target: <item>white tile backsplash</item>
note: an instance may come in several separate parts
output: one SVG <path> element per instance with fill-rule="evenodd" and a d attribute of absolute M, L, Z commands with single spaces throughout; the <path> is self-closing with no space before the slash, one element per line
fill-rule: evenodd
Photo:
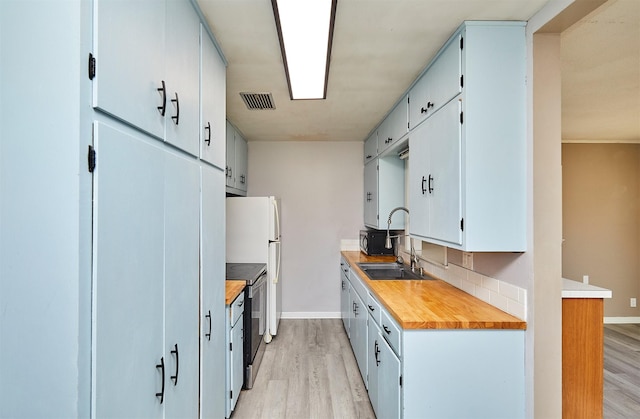
<path fill-rule="evenodd" d="M 521 288 L 509 283 L 490 277 L 481 274 L 450 263 L 446 267 L 423 261 L 419 264 L 424 268 L 425 272 L 450 284 L 522 320 L 526 321 L 526 289 Z"/>

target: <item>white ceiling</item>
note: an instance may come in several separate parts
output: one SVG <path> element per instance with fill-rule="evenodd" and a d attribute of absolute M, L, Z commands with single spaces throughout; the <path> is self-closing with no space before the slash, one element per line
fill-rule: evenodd
<path fill-rule="evenodd" d="M 228 62 L 227 75 L 227 117 L 251 141 L 362 141 L 393 106 L 438 50 L 463 20 L 527 20 L 550 0 L 338 0 L 326 100 L 290 101 L 270 0 L 197 0 Z M 612 134 L 611 126 L 621 127 L 619 121 L 608 119 L 606 124 L 597 121 L 612 102 L 622 102 L 613 114 L 619 119 L 621 108 L 628 114 L 640 115 L 639 76 L 638 0 L 611 0 L 601 8 L 607 13 L 603 19 L 590 15 L 585 21 L 570 28 L 563 37 L 563 82 L 566 74 L 577 74 L 563 85 L 565 137 L 584 139 L 599 132 L 579 120 L 586 117 L 592 125 L 605 127 L 604 132 Z M 272 93 L 276 110 L 248 110 L 240 97 L 239 92 Z M 585 37 L 601 31 L 617 40 L 597 49 Z M 612 79 L 613 71 L 625 71 L 625 83 L 612 81 L 605 86 L 598 78 Z M 637 117 L 634 135 L 632 121 L 624 137 L 640 138 Z M 611 100 L 602 90 L 608 92 L 612 87 L 627 98 Z M 605 70 L 601 58 L 605 49 L 609 54 L 616 50 L 616 59 L 607 54 Z M 619 40 L 626 40 L 626 49 L 618 50 Z M 626 35 L 610 30 L 614 27 L 622 30 Z"/>

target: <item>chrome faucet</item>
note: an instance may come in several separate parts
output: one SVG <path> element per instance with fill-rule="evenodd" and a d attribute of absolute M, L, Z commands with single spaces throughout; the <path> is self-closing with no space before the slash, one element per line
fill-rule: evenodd
<path fill-rule="evenodd" d="M 385 243 L 385 248 L 390 249 L 392 248 L 392 244 L 391 239 L 401 237 L 397 235 L 395 236 L 390 236 L 390 227 L 392 220 L 392 216 L 396 211 L 401 210 L 405 211 L 409 216 L 409 210 L 404 207 L 395 207 L 390 213 L 388 217 L 387 224 L 387 233 Z M 415 272 L 416 267 L 418 263 L 418 260 L 413 243 L 413 241 L 410 237 L 410 266 L 412 271 Z M 402 263 L 402 259 L 398 256 L 397 258 L 398 262 Z"/>

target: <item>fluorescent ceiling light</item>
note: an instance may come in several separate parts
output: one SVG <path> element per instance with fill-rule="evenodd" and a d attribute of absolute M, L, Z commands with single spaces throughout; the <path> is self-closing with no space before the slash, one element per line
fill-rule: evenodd
<path fill-rule="evenodd" d="M 274 12 L 291 99 L 325 99 L 334 22 L 337 0 L 272 0 L 272 5 Z"/>

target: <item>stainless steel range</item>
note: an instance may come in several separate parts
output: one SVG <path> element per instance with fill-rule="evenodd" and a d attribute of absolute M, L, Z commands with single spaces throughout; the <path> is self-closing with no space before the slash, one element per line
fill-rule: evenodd
<path fill-rule="evenodd" d="M 245 374 L 244 379 L 244 389 L 251 389 L 264 353 L 264 335 L 266 330 L 267 302 L 266 282 L 267 277 L 266 264 L 262 263 L 226 263 L 226 280 L 245 280 L 247 284 L 245 291 L 245 308 L 243 320 L 243 353 Z"/>

